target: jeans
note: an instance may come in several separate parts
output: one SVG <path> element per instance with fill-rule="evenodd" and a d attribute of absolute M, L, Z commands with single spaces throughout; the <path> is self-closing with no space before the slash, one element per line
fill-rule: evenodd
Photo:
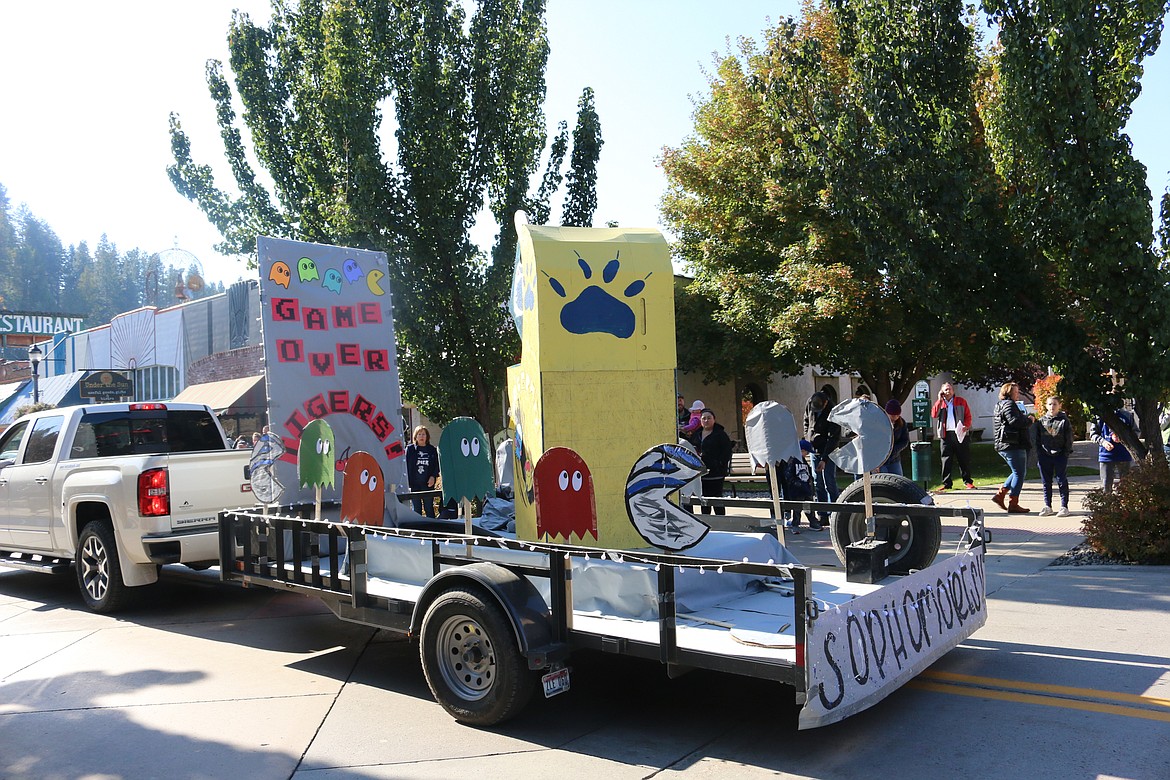
<path fill-rule="evenodd" d="M 1003 483 L 1003 487 L 1008 489 L 1011 496 L 1016 499 L 1021 492 L 1027 465 L 1027 450 L 1018 448 L 999 451 L 999 455 L 1005 460 L 1012 472 Z"/>
<path fill-rule="evenodd" d="M 415 513 L 433 518 L 436 517 L 435 506 L 435 501 L 433 497 L 424 498 L 411 498 L 412 504 Z M 431 488 L 422 488 L 428 490 Z"/>
<path fill-rule="evenodd" d="M 1106 494 L 1111 494 L 1114 481 L 1122 478 L 1128 473 L 1132 461 L 1115 461 L 1109 462 L 1101 461 L 1099 464 L 1103 492 Z"/>
<path fill-rule="evenodd" d="M 1054 475 L 1057 481 L 1062 507 L 1067 507 L 1069 500 L 1069 487 L 1066 472 L 1069 454 L 1051 455 L 1041 450 L 1038 453 L 1038 466 L 1044 490 L 1044 505 L 1052 507 L 1052 486 Z"/>
<path fill-rule="evenodd" d="M 822 502 L 836 502 L 840 492 L 836 479 L 837 471 L 836 465 L 828 456 L 814 453 L 812 457 L 813 473 L 816 484 L 816 500 Z M 828 512 L 821 512 L 822 520 L 827 520 Z M 819 464 L 824 463 L 823 471 Z"/>
<path fill-rule="evenodd" d="M 879 473 L 895 474 L 900 476 L 904 476 L 903 469 L 900 457 L 896 457 L 896 458 L 885 464 L 880 467 Z"/>

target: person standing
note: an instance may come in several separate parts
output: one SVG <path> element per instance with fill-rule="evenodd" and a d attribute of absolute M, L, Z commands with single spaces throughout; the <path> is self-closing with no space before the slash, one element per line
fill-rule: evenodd
<path fill-rule="evenodd" d="M 828 455 L 840 445 L 841 427 L 828 419 L 832 408 L 829 403 L 829 398 L 822 390 L 811 395 L 804 416 L 804 436 L 812 445 L 813 472 L 816 483 L 817 500 L 821 502 L 836 502 L 840 491 L 837 483 L 836 466 Z M 823 524 L 828 522 L 829 516 L 827 512 L 821 512 L 815 524 L 810 521 L 811 530 L 818 531 L 823 529 Z"/>
<path fill-rule="evenodd" d="M 1024 481 L 1027 464 L 1027 455 L 1030 444 L 1029 429 L 1033 419 L 1026 414 L 1019 403 L 1019 392 L 1017 383 L 1011 382 L 1002 385 L 994 411 L 994 447 L 1012 470 L 993 500 L 996 504 L 1010 513 L 1028 513 L 1030 509 L 1020 506 L 1018 498 Z M 1006 496 L 1011 498 L 1006 506 L 1004 501 Z"/>
<path fill-rule="evenodd" d="M 1037 450 L 1038 465 L 1044 491 L 1044 507 L 1038 512 L 1040 516 L 1052 515 L 1052 485 L 1054 477 L 1057 481 L 1061 503 L 1060 509 L 1056 514 L 1061 517 L 1068 517 L 1069 488 L 1067 476 L 1067 463 L 1073 447 L 1072 423 L 1063 411 L 1060 399 L 1052 395 L 1046 402 L 1046 412 L 1033 427 L 1033 437 Z"/>
<path fill-rule="evenodd" d="M 1131 454 L 1116 433 L 1100 418 L 1096 418 L 1089 428 L 1089 439 L 1099 445 L 1099 455 L 1098 459 L 1103 492 L 1107 495 L 1111 493 L 1114 481 L 1122 478 L 1128 473 L 1133 459 Z M 1117 409 L 1116 414 L 1125 425 L 1129 427 L 1135 437 L 1139 436 L 1133 416 L 1123 409 Z"/>
<path fill-rule="evenodd" d="M 436 447 L 430 443 L 429 429 L 421 425 L 414 430 L 412 443 L 406 447 L 406 460 L 408 476 L 408 484 L 411 492 L 433 490 L 440 472 L 438 453 Z M 411 498 L 414 511 L 427 517 L 435 517 L 434 498 Z"/>
<path fill-rule="evenodd" d="M 902 476 L 903 472 L 901 460 L 901 453 L 910 446 L 909 428 L 901 416 L 902 410 L 900 402 L 895 399 L 890 399 L 885 406 L 885 411 L 890 420 L 893 430 L 893 436 L 891 453 L 883 464 L 878 469 L 878 473 L 887 473 Z"/>
<path fill-rule="evenodd" d="M 688 423 L 690 419 L 690 412 L 685 403 L 685 399 L 682 393 L 677 393 L 676 398 L 676 409 L 678 428 L 680 429 Z"/>
<path fill-rule="evenodd" d="M 940 490 L 948 490 L 952 488 L 953 471 L 956 460 L 965 488 L 974 489 L 970 466 L 970 444 L 968 435 L 972 422 L 971 412 L 966 400 L 955 394 L 952 383 L 944 383 L 932 408 L 931 415 L 934 420 L 935 433 L 940 443 L 942 475 Z"/>
<path fill-rule="evenodd" d="M 700 417 L 700 428 L 690 438 L 708 471 L 702 477 L 702 496 L 707 497 L 722 497 L 724 481 L 729 472 L 732 455 L 732 443 L 723 426 L 717 423 L 714 412 L 709 409 L 702 409 Z M 725 506 L 713 507 L 715 515 L 725 515 Z M 702 514 L 709 514 L 712 507 L 706 505 L 702 506 Z"/>

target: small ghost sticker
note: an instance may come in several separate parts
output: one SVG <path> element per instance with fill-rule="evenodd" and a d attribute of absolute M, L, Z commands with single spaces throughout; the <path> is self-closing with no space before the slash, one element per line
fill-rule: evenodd
<path fill-rule="evenodd" d="M 534 475 L 537 536 L 542 539 L 547 535 L 554 540 L 562 536 L 566 542 L 571 542 L 574 534 L 582 541 L 587 533 L 598 539 L 594 486 L 591 472 L 582 458 L 573 450 L 563 447 L 553 447 L 543 453 L 536 465 Z"/>
<path fill-rule="evenodd" d="M 288 289 L 291 279 L 291 272 L 288 264 L 283 261 L 277 261 L 272 264 L 268 278 L 276 284 Z"/>
<path fill-rule="evenodd" d="M 372 455 L 362 450 L 354 453 L 348 458 L 343 475 L 341 514 L 342 522 L 352 522 L 360 525 L 383 526 L 385 502 L 385 489 L 382 472 L 377 462 Z"/>
<path fill-rule="evenodd" d="M 378 269 L 372 269 L 367 275 L 366 280 L 367 286 L 371 293 L 377 296 L 384 295 L 384 291 L 381 286 L 381 280 L 385 277 L 385 273 Z"/>
<path fill-rule="evenodd" d="M 301 487 L 333 487 L 335 478 L 334 458 L 335 448 L 334 434 L 328 423 L 321 419 L 316 419 L 307 424 L 302 432 L 298 452 L 298 479 Z"/>
<path fill-rule="evenodd" d="M 322 288 L 340 295 L 342 287 L 342 276 L 341 272 L 335 269 L 326 270 L 322 279 Z"/>
<path fill-rule="evenodd" d="M 298 279 L 303 283 L 314 280 L 319 280 L 320 278 L 317 267 L 314 261 L 307 257 L 302 257 L 298 263 Z"/>
<path fill-rule="evenodd" d="M 483 499 L 494 494 L 494 477 L 486 434 L 477 420 L 467 417 L 454 418 L 443 430 L 438 447 L 443 490 L 443 502 L 477 498 Z"/>
<path fill-rule="evenodd" d="M 342 267 L 342 271 L 347 281 L 352 284 L 362 277 L 363 273 L 356 259 L 350 258 L 345 260 Z"/>

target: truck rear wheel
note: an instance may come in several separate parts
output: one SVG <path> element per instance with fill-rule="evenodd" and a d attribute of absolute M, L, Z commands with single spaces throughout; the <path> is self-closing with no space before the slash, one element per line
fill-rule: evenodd
<path fill-rule="evenodd" d="M 436 699 L 457 721 L 475 726 L 491 726 L 511 718 L 524 707 L 532 694 L 535 679 L 521 655 L 511 626 L 499 605 L 470 590 L 454 588 L 441 592 L 427 610 L 422 624 L 420 647 L 421 662 L 429 686 Z"/>
<path fill-rule="evenodd" d="M 931 502 L 929 494 L 915 482 L 894 474 L 871 474 L 871 492 L 875 506 L 876 538 L 889 541 L 891 546 L 888 567 L 890 574 L 908 574 L 910 570 L 926 568 L 935 560 L 941 543 L 941 521 L 939 517 L 911 516 L 893 509 L 883 509 L 879 504 L 905 504 L 918 505 Z M 858 503 L 863 505 L 855 512 L 836 512 L 831 517 L 830 534 L 833 547 L 841 562 L 845 563 L 845 547 L 854 542 L 864 539 L 866 535 L 866 520 L 864 508 L 864 484 L 859 479 L 843 491 L 837 501 L 844 503 Z"/>
<path fill-rule="evenodd" d="M 112 528 L 104 522 L 89 522 L 80 533 L 75 556 L 75 566 L 79 588 L 86 606 L 94 612 L 109 613 L 124 607 L 129 600 L 130 594 L 122 579 L 116 544 Z"/>

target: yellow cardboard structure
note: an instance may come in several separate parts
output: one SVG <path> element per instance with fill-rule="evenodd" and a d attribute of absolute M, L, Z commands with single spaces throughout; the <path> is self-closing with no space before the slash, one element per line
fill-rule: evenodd
<path fill-rule="evenodd" d="M 519 241 L 511 304 L 524 345 L 520 364 L 508 368 L 510 406 L 519 444 L 514 460 L 517 533 L 520 539 L 537 540 L 532 473 L 540 454 L 553 447 L 568 447 L 580 455 L 592 472 L 596 499 L 598 540 L 587 538 L 584 542 L 618 549 L 647 546 L 627 517 L 624 488 L 632 465 L 650 447 L 677 439 L 674 399 L 675 341 L 673 274 L 667 243 L 658 230 L 555 227 L 518 224 Z M 580 538 L 554 540 L 580 544 Z"/>

